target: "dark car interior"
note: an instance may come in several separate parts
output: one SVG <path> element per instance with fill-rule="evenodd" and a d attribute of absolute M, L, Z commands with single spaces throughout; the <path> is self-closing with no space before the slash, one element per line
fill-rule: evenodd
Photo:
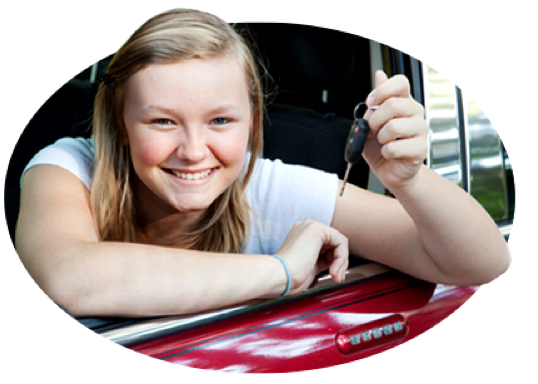
<path fill-rule="evenodd" d="M 264 157 L 272 159 L 278 158 L 287 163 L 306 165 L 338 174 L 342 179 L 346 167 L 344 156 L 345 143 L 352 123 L 354 106 L 365 99 L 371 89 L 370 74 L 369 41 L 360 37 L 336 31 L 301 25 L 255 23 L 235 25 L 248 39 L 253 40 L 270 76 L 265 80 L 267 99 L 264 127 Z M 32 118 L 18 140 L 10 161 L 5 184 L 5 211 L 10 235 L 13 241 L 18 214 L 21 173 L 28 162 L 39 150 L 62 137 L 90 136 L 93 104 L 100 78 L 105 72 L 111 57 L 107 57 L 96 64 L 84 70 L 58 89 L 43 105 Z M 367 186 L 369 169 L 362 159 L 353 167 L 349 177 L 349 182 L 363 187 Z M 113 319 L 83 319 L 82 323 L 93 329 L 119 324 Z"/>

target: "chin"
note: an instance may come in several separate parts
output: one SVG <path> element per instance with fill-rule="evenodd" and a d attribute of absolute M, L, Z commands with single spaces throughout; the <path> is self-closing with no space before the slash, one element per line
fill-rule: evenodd
<path fill-rule="evenodd" d="M 197 213 L 207 210 L 215 200 L 208 199 L 198 200 L 185 199 L 184 200 L 173 205 L 173 206 L 178 213 Z"/>

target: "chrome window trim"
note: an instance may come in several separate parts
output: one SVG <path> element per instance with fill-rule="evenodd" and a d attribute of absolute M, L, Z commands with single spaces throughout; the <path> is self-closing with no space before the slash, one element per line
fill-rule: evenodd
<path fill-rule="evenodd" d="M 462 104 L 463 126 L 461 130 L 461 134 L 463 134 L 464 138 L 464 153 L 466 166 L 465 169 L 466 176 L 465 190 L 470 194 L 471 182 L 471 173 L 470 160 L 471 162 L 470 153 L 470 138 L 468 128 L 468 107 L 464 97 L 460 91 L 460 95 Z"/>
<path fill-rule="evenodd" d="M 488 212 L 497 223 L 501 223 L 509 218 L 504 154 L 500 137 L 495 129 L 483 111 L 473 102 L 463 97 L 465 112 L 464 120 L 466 132 L 468 136 L 468 158 L 467 162 L 470 176 L 468 191 Z"/>
<path fill-rule="evenodd" d="M 501 233 L 507 241 L 511 233 L 513 224 L 511 223 L 504 223 L 499 225 L 499 229 Z"/>
<path fill-rule="evenodd" d="M 500 137 L 483 111 L 473 102 L 467 99 L 463 93 L 456 85 L 439 73 L 426 65 L 422 64 L 424 96 L 425 117 L 429 125 L 430 133 L 430 148 L 427 160 L 428 166 L 439 174 L 462 188 L 474 197 L 489 213 L 499 226 L 510 218 L 506 174 L 504 165 L 505 159 Z"/>
<path fill-rule="evenodd" d="M 463 179 L 464 166 L 462 150 L 460 143 L 460 133 L 461 129 L 459 105 L 456 86 L 434 70 L 422 62 L 425 118 L 429 126 L 429 141 L 430 147 L 427 158 L 428 166 L 446 179 L 463 188 Z"/>

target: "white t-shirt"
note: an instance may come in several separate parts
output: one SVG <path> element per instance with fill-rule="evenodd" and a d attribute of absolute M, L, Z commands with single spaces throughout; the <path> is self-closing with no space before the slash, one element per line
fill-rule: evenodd
<path fill-rule="evenodd" d="M 246 191 L 248 201 L 254 212 L 251 216 L 251 231 L 246 254 L 275 254 L 282 244 L 291 228 L 298 221 L 309 220 L 315 220 L 329 225 L 332 220 L 337 196 L 338 180 L 337 175 L 302 166 L 285 164 L 278 160 L 260 159 L 257 163 Z M 81 138 L 64 138 L 38 152 L 26 167 L 23 173 L 32 166 L 39 164 L 51 164 L 59 166 L 69 171 L 79 178 L 87 187 L 91 190 L 91 178 L 93 173 L 94 155 L 93 139 Z"/>

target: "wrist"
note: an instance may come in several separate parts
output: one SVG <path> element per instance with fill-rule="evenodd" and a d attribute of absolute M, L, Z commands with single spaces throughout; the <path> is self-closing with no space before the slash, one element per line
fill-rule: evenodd
<path fill-rule="evenodd" d="M 267 284 L 264 290 L 266 292 L 259 298 L 266 299 L 272 299 L 279 298 L 287 291 L 288 283 L 288 275 L 286 269 L 281 261 L 276 257 L 266 254 L 265 256 L 264 280 Z"/>
<path fill-rule="evenodd" d="M 420 187 L 424 181 L 426 174 L 429 170 L 425 165 L 421 165 L 417 172 L 416 172 L 414 176 L 406 180 L 395 183 L 386 188 L 398 199 L 404 198 L 407 196 L 411 197 L 416 195 L 419 191 L 421 187 Z"/>
<path fill-rule="evenodd" d="M 280 261 L 285 271 L 286 275 L 286 287 L 283 293 L 279 296 L 276 298 L 282 298 L 288 295 L 289 292 L 291 288 L 291 283 L 292 283 L 291 279 L 291 275 L 287 263 L 283 258 L 278 255 L 274 254 L 276 255 L 270 255 Z"/>

